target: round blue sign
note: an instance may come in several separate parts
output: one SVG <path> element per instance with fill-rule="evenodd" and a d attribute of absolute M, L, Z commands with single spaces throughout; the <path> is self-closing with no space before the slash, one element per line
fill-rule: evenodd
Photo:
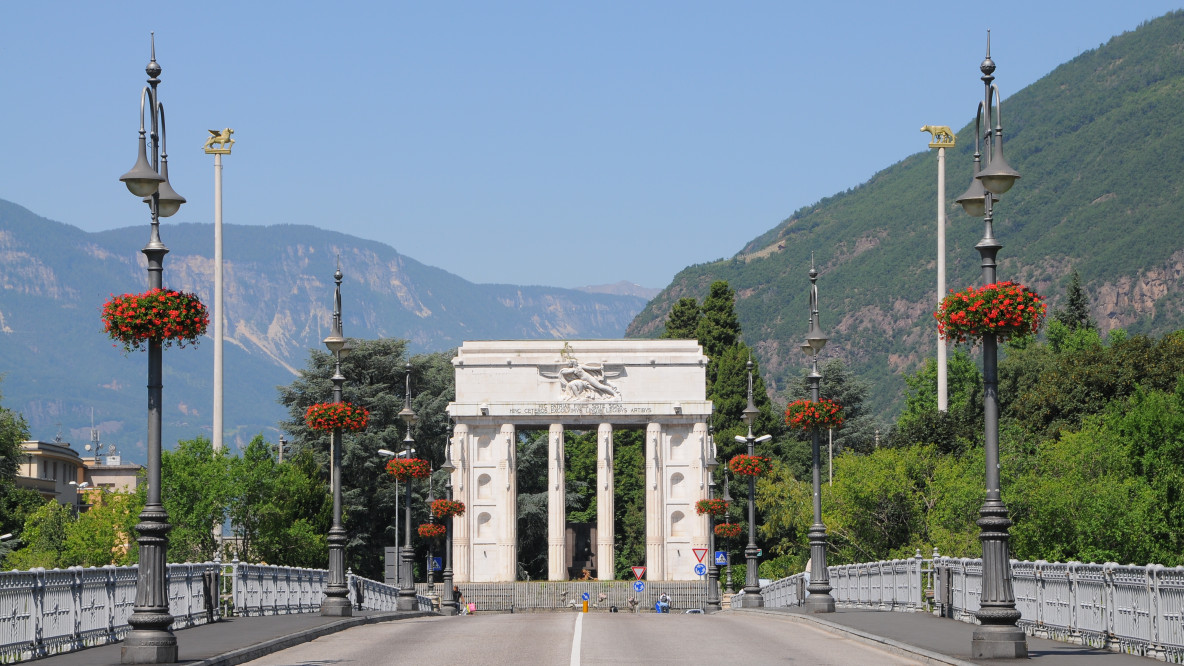
<path fill-rule="evenodd" d="M 634 588 L 636 592 L 643 592 L 645 589 L 645 582 L 640 580 L 634 582 Z"/>
<path fill-rule="evenodd" d="M 588 592 L 583 592 L 581 596 L 582 600 L 585 601 L 589 601 L 590 599 L 590 593 Z"/>
<path fill-rule="evenodd" d="M 701 563 L 696 564 L 694 570 L 696 574 L 701 576 L 705 574 L 707 570 L 706 566 Z"/>

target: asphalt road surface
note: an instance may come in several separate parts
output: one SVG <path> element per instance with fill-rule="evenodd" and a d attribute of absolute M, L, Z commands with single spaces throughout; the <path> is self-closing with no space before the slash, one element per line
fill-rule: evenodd
<path fill-rule="evenodd" d="M 424 618 L 367 625 L 344 631 L 248 663 L 254 666 L 419 664 L 480 665 L 555 665 L 588 666 L 606 664 L 681 665 L 738 663 L 878 666 L 892 664 L 914 664 L 921 663 L 812 626 L 775 616 L 719 614 L 715 615 L 597 613 L 477 614 L 469 616 Z"/>

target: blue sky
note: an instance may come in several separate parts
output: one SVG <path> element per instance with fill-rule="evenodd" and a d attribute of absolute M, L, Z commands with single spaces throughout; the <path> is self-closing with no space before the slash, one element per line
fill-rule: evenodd
<path fill-rule="evenodd" d="M 926 148 L 920 124 L 961 126 L 971 119 L 982 89 L 977 68 L 991 27 L 997 82 L 1005 98 L 1087 49 L 1182 5 L 1180 1 L 997 2 L 989 16 L 975 13 L 983 2 L 792 2 L 255 2 L 145 3 L 40 1 L 0 2 L 0 124 L 6 133 L 0 195 L 41 215 L 92 231 L 148 223 L 146 210 L 116 179 L 132 165 L 150 31 L 156 31 L 173 187 L 190 200 L 168 223 L 213 220 L 213 166 L 201 149 L 209 128 L 234 127 L 238 141 L 224 168 L 224 222 L 236 224 L 309 224 L 387 243 L 400 252 L 473 281 L 572 287 L 626 280 L 661 288 L 686 265 L 726 257 L 800 207 L 860 183 L 877 171 Z"/>

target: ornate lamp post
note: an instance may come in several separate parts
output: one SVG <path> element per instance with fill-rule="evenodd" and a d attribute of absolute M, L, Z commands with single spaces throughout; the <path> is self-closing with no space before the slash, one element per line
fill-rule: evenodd
<path fill-rule="evenodd" d="M 708 514 L 709 521 L 708 540 L 708 551 L 710 559 L 707 575 L 707 585 L 706 612 L 711 613 L 721 611 L 721 602 L 719 594 L 719 568 L 715 560 L 715 536 L 714 531 L 715 521 L 714 514 Z M 708 434 L 708 442 L 709 456 L 705 462 L 708 475 L 707 499 L 712 499 L 715 485 L 714 474 L 719 465 L 719 461 L 717 460 L 713 436 L 713 425 L 709 425 Z"/>
<path fill-rule="evenodd" d="M 456 615 L 458 611 L 453 593 L 452 544 L 452 525 L 455 518 L 446 518 L 444 523 L 446 530 L 445 539 L 444 568 L 442 574 L 444 589 L 441 605 L 442 612 L 446 615 Z M 452 475 L 456 468 L 451 461 L 450 440 L 445 447 L 445 459 L 440 469 L 446 472 L 447 476 L 445 483 L 447 499 L 453 499 L 452 492 Z"/>
<path fill-rule="evenodd" d="M 165 578 L 168 533 L 171 529 L 161 498 L 161 415 L 162 393 L 162 345 L 160 337 L 152 337 L 148 344 L 148 372 L 147 491 L 146 502 L 136 527 L 140 563 L 133 612 L 128 621 L 132 628 L 124 642 L 121 653 L 122 663 L 174 663 L 178 660 L 177 640 L 170 629 L 174 617 L 170 614 Z M 153 34 L 150 60 L 145 70 L 149 77 L 141 95 L 141 112 L 137 162 L 129 172 L 120 177 L 131 193 L 147 202 L 151 213 L 150 241 L 142 250 L 146 257 L 150 290 L 163 288 L 163 259 L 168 250 L 159 236 L 159 218 L 173 215 L 185 201 L 168 182 L 165 113 L 157 94 L 162 69 L 155 59 Z M 144 112 L 146 107 L 150 113 L 152 162 L 148 158 Z"/>
<path fill-rule="evenodd" d="M 399 579 L 400 585 L 397 602 L 397 610 L 415 610 L 417 605 L 413 576 L 413 563 L 414 553 L 411 547 L 411 482 L 409 478 L 405 483 L 404 545 L 401 553 Z M 406 363 L 405 408 L 398 414 L 405 424 L 404 452 L 408 458 L 413 454 L 414 441 L 411 434 L 411 430 L 417 420 L 417 416 L 411 408 L 410 380 L 411 376 L 411 363 Z"/>
<path fill-rule="evenodd" d="M 328 532 L 329 562 L 329 580 L 320 609 L 321 616 L 352 616 L 352 611 L 345 579 L 344 552 L 347 536 L 341 520 L 342 510 L 341 470 L 342 460 L 342 429 L 338 427 L 333 430 L 331 437 L 331 486 L 333 498 L 332 524 Z M 341 371 L 341 358 L 349 353 L 350 348 L 343 336 L 340 287 L 343 275 L 339 266 L 334 275 L 335 282 L 333 323 L 331 333 L 323 342 L 334 356 L 335 372 L 332 378 L 334 403 L 342 403 L 342 386 L 345 379 Z"/>
<path fill-rule="evenodd" d="M 827 613 L 835 611 L 835 600 L 830 594 L 829 575 L 826 560 L 827 535 L 825 526 L 822 521 L 820 486 L 820 440 L 818 426 L 811 428 L 812 452 L 813 504 L 813 522 L 808 533 L 811 556 L 810 582 L 805 606 L 808 613 Z M 808 378 L 811 389 L 811 400 L 816 403 L 820 401 L 820 386 L 821 376 L 818 371 L 817 357 L 828 341 L 820 328 L 816 280 L 819 274 L 812 265 L 809 274 L 811 284 L 809 297 L 810 325 L 806 341 L 801 348 L 811 355 L 812 368 Z"/>
<path fill-rule="evenodd" d="M 725 537 L 725 544 L 727 560 L 726 567 L 726 575 L 725 594 L 730 597 L 734 592 L 732 574 L 732 562 L 730 546 L 730 537 Z M 725 471 L 724 476 L 724 489 L 722 498 L 729 507 L 734 498 L 730 494 L 730 486 L 729 477 Z"/>
<path fill-rule="evenodd" d="M 434 591 L 435 576 L 432 566 L 434 563 L 434 552 L 432 539 L 427 539 L 426 582 L 430 593 Z M 432 503 L 435 501 L 433 480 L 429 476 L 429 493 L 427 498 L 427 502 L 429 507 L 429 523 L 435 524 L 436 520 L 435 512 L 432 508 Z"/>
<path fill-rule="evenodd" d="M 748 497 L 747 501 L 748 521 L 748 543 L 745 549 L 746 563 L 746 579 L 742 601 L 743 608 L 763 607 L 763 597 L 760 592 L 757 556 L 759 550 L 755 541 L 755 475 L 748 475 Z M 747 363 L 748 379 L 748 403 L 742 414 L 742 419 L 747 426 L 747 433 L 745 437 L 736 436 L 736 440 L 747 444 L 747 454 L 753 457 L 756 443 L 762 443 L 772 439 L 771 435 L 755 437 L 752 431 L 752 426 L 760 412 L 753 403 L 753 379 L 752 374 L 753 364 L 750 359 Z"/>
<path fill-rule="evenodd" d="M 1000 493 L 998 434 L 999 409 L 997 363 L 997 337 L 987 333 L 983 338 L 986 497 L 978 521 L 983 553 L 983 586 L 980 608 L 975 614 L 980 622 L 972 634 L 972 658 L 1028 658 L 1025 633 L 1015 625 L 1022 614 L 1016 609 L 1009 558 L 1009 528 L 1012 524 Z M 981 257 L 983 286 L 996 282 L 996 256 L 1001 247 L 993 234 L 993 203 L 1021 176 L 1004 161 L 998 88 L 993 84 L 995 65 L 990 56 L 990 36 L 988 31 L 987 52 L 980 66 L 985 93 L 976 113 L 975 175 L 970 187 L 957 201 L 969 215 L 984 217 L 984 237 L 975 245 Z"/>

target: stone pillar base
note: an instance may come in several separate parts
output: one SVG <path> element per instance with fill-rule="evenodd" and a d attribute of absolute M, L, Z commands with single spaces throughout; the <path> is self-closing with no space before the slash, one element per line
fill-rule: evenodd
<path fill-rule="evenodd" d="M 804 607 L 807 613 L 831 613 L 835 612 L 836 607 L 834 598 L 829 594 L 811 594 L 805 598 Z"/>
<path fill-rule="evenodd" d="M 741 608 L 760 608 L 764 607 L 763 595 L 759 594 L 746 594 L 740 596 L 741 600 Z"/>
<path fill-rule="evenodd" d="M 406 595 L 400 594 L 397 598 L 397 611 L 413 611 L 417 610 L 418 604 L 417 598 L 414 594 L 410 595 Z"/>
<path fill-rule="evenodd" d="M 1028 653 L 1025 634 L 1023 630 L 1013 625 L 980 625 L 974 629 L 972 637 L 972 659 L 1028 659 Z"/>
<path fill-rule="evenodd" d="M 137 630 L 135 636 L 129 635 L 121 649 L 121 664 L 151 664 L 174 663 L 178 662 L 178 649 L 175 636 L 169 631 Z"/>
<path fill-rule="evenodd" d="M 322 601 L 320 608 L 320 615 L 334 617 L 348 617 L 352 616 L 352 607 L 348 598 L 336 597 L 328 597 Z"/>

